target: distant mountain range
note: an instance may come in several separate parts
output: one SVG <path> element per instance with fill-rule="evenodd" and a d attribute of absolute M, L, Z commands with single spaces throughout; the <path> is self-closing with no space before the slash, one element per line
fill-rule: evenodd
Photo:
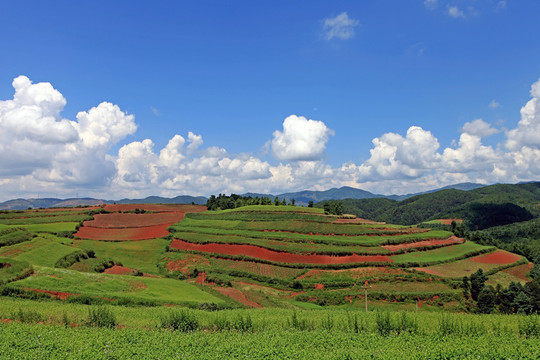
<path fill-rule="evenodd" d="M 415 193 L 404 195 L 389 195 L 375 194 L 364 190 L 346 186 L 339 188 L 334 188 L 323 191 L 315 191 L 307 190 L 298 192 L 278 194 L 279 195 L 251 193 L 242 194 L 242 196 L 262 197 L 264 196 L 272 198 L 277 197 L 281 199 L 285 198 L 288 202 L 294 198 L 297 205 L 307 205 L 310 200 L 316 203 L 321 201 L 330 200 L 357 199 L 380 198 L 384 198 L 401 201 L 417 195 L 425 194 L 447 189 L 454 189 L 467 191 L 476 189 L 485 186 L 485 185 L 474 183 L 460 183 L 420 193 Z"/>
<path fill-rule="evenodd" d="M 357 199 L 380 198 L 384 198 L 401 201 L 417 195 L 430 193 L 446 189 L 471 190 L 483 187 L 484 185 L 473 183 L 460 183 L 429 191 L 420 193 L 403 195 L 387 195 L 375 194 L 364 190 L 346 186 L 339 188 L 334 188 L 323 191 L 317 191 L 307 190 L 274 195 L 270 194 L 250 193 L 242 194 L 242 196 L 263 197 L 268 197 L 272 199 L 276 197 L 290 201 L 294 198 L 297 205 L 307 205 L 309 201 L 318 202 L 328 200 Z M 139 204 L 150 203 L 185 203 L 189 204 L 193 203 L 202 205 L 206 204 L 207 198 L 202 196 L 196 196 L 183 195 L 172 198 L 156 196 L 152 196 L 142 199 L 123 199 L 115 201 L 111 200 L 88 198 L 74 198 L 64 199 L 50 198 L 16 199 L 0 203 L 0 210 L 24 210 L 30 208 L 68 207 L 77 206 L 86 206 L 117 203 L 118 204 L 131 204 L 135 203 Z"/>

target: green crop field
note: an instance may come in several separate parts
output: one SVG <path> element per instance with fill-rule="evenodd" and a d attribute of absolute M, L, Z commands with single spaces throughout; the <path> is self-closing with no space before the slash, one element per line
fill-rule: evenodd
<path fill-rule="evenodd" d="M 121 263 L 127 267 L 140 270 L 146 273 L 153 274 L 158 274 L 157 264 L 169 241 L 165 239 L 150 239 L 152 240 L 117 242 L 108 242 L 89 240 L 74 240 L 74 244 L 78 247 L 95 251 L 97 257 L 102 258 L 109 258 Z"/>
<path fill-rule="evenodd" d="M 411 263 L 426 264 L 436 262 L 443 262 L 460 259 L 464 257 L 468 257 L 482 253 L 496 250 L 494 247 L 481 245 L 471 242 L 465 242 L 465 243 L 443 248 L 425 251 L 426 252 L 416 252 L 397 255 L 393 257 L 394 263 Z"/>
<path fill-rule="evenodd" d="M 31 277 L 11 283 L 10 286 L 72 293 L 82 295 L 112 298 L 123 298 L 128 297 L 139 299 L 155 301 L 159 303 L 184 303 L 188 302 L 203 303 L 220 303 L 224 301 L 203 291 L 193 285 L 172 279 L 99 274 L 83 273 L 66 269 L 53 269 L 45 267 L 36 267 L 36 273 Z"/>

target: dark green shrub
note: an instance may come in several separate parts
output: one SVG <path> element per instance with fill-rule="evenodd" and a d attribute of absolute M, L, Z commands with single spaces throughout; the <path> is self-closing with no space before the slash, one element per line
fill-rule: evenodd
<path fill-rule="evenodd" d="M 118 325 L 115 317 L 112 311 L 107 307 L 103 306 L 99 306 L 94 308 L 89 309 L 87 322 L 86 323 L 88 326 L 95 327 L 114 328 Z"/>
<path fill-rule="evenodd" d="M 181 312 L 173 311 L 161 317 L 160 322 L 160 327 L 166 329 L 170 329 L 176 331 L 187 332 L 191 332 L 196 331 L 199 327 L 199 323 L 194 314 L 193 313 L 183 310 Z"/>

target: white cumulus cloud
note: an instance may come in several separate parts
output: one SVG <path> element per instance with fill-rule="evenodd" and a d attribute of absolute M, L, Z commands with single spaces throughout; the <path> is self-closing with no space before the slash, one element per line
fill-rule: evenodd
<path fill-rule="evenodd" d="M 490 124 L 486 122 L 482 119 L 476 119 L 471 122 L 466 122 L 462 128 L 461 127 L 461 132 L 476 136 L 483 138 L 488 137 L 497 133 L 500 132 L 498 129 L 493 128 Z"/>
<path fill-rule="evenodd" d="M 291 115 L 283 121 L 283 131 L 276 130 L 273 134 L 273 138 L 271 142 L 272 153 L 276 159 L 284 161 L 311 161 L 320 159 L 325 149 L 329 136 L 333 135 L 334 131 L 330 129 L 321 121 L 313 120 L 309 120 L 301 116 Z"/>
<path fill-rule="evenodd" d="M 507 133 L 507 138 L 506 147 L 511 150 L 518 150 L 524 146 L 526 146 L 537 149 L 540 149 L 540 79 L 531 86 L 530 94 L 532 98 L 521 109 L 521 118 L 518 124 L 517 128 L 509 130 Z"/>

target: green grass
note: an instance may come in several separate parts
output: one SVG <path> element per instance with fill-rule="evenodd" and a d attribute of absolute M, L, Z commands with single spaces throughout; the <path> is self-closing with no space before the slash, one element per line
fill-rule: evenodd
<path fill-rule="evenodd" d="M 418 252 L 407 253 L 393 256 L 394 263 L 417 263 L 422 264 L 436 262 L 442 262 L 456 260 L 461 258 L 475 255 L 481 252 L 485 252 L 491 250 L 495 250 L 495 247 L 480 245 L 469 241 L 462 244 L 424 251 Z"/>
<path fill-rule="evenodd" d="M 203 244 L 208 243 L 241 244 L 247 244 L 262 247 L 273 250 L 278 251 L 303 254 L 306 253 L 312 253 L 338 255 L 349 255 L 353 253 L 358 254 L 389 254 L 390 251 L 381 247 L 377 247 L 357 246 L 345 244 L 315 244 L 311 242 L 300 242 L 278 241 L 271 239 L 266 239 L 246 237 L 233 235 L 213 235 L 210 237 L 206 234 L 187 232 L 175 232 L 173 237 L 190 242 Z"/>
<path fill-rule="evenodd" d="M 169 240 L 163 239 L 150 239 L 152 240 L 115 242 L 109 242 L 89 240 L 75 240 L 74 244 L 83 249 L 90 249 L 95 251 L 97 257 L 102 259 L 109 258 L 121 263 L 127 267 L 140 270 L 146 273 L 155 274 L 159 273 L 157 266 L 158 261 L 165 252 L 166 245 L 169 243 Z"/>
<path fill-rule="evenodd" d="M 170 228 L 173 232 L 173 235 L 180 232 L 189 232 L 201 234 L 206 234 L 206 242 L 213 242 L 210 240 L 219 235 L 229 235 L 257 239 L 267 239 L 324 244 L 347 245 L 372 246 L 378 246 L 388 244 L 411 242 L 429 239 L 445 239 L 452 235 L 452 233 L 444 230 L 433 230 L 421 233 L 417 233 L 401 235 L 385 236 L 383 232 L 378 236 L 365 236 L 367 235 L 354 236 L 312 235 L 299 233 L 275 232 L 268 232 L 253 230 L 230 229 L 224 228 L 200 227 L 185 225 L 181 226 L 175 225 Z"/>
<path fill-rule="evenodd" d="M 69 222 L 79 222 L 93 219 L 92 215 L 82 214 L 76 214 L 74 215 L 65 215 L 44 217 L 17 218 L 19 219 L 0 219 L 0 224 L 11 225 L 21 225 L 44 224 L 56 223 Z"/>
<path fill-rule="evenodd" d="M 0 258 L 0 264 L 2 265 L 0 268 L 0 285 L 26 276 L 32 271 L 32 269 L 29 263 L 25 261 L 18 260 L 6 258 Z"/>
<path fill-rule="evenodd" d="M 154 278 L 114 275 L 85 273 L 64 269 L 54 269 L 43 267 L 36 267 L 36 274 L 28 278 L 11 283 L 12 286 L 27 288 L 66 292 L 91 296 L 98 296 L 110 298 L 123 298 L 128 297 L 133 299 L 148 300 L 164 303 L 180 304 L 188 302 L 197 303 L 224 303 L 221 299 L 201 290 L 197 287 L 186 282 L 167 278 Z"/>
<path fill-rule="evenodd" d="M 31 264 L 36 265 L 54 267 L 55 263 L 61 258 L 69 254 L 77 251 L 77 249 L 73 247 L 61 244 L 61 243 L 54 240 L 37 237 L 31 241 L 11 246 L 7 248 L 3 248 L 0 254 L 5 256 L 12 257 L 18 260 L 26 261 Z"/>
<path fill-rule="evenodd" d="M 0 224 L 0 230 L 12 227 L 24 228 L 31 232 L 40 232 L 57 233 L 67 231 L 75 231 L 76 227 L 79 223 L 77 222 L 61 222 L 57 223 L 36 224 L 16 225 L 12 225 Z"/>

